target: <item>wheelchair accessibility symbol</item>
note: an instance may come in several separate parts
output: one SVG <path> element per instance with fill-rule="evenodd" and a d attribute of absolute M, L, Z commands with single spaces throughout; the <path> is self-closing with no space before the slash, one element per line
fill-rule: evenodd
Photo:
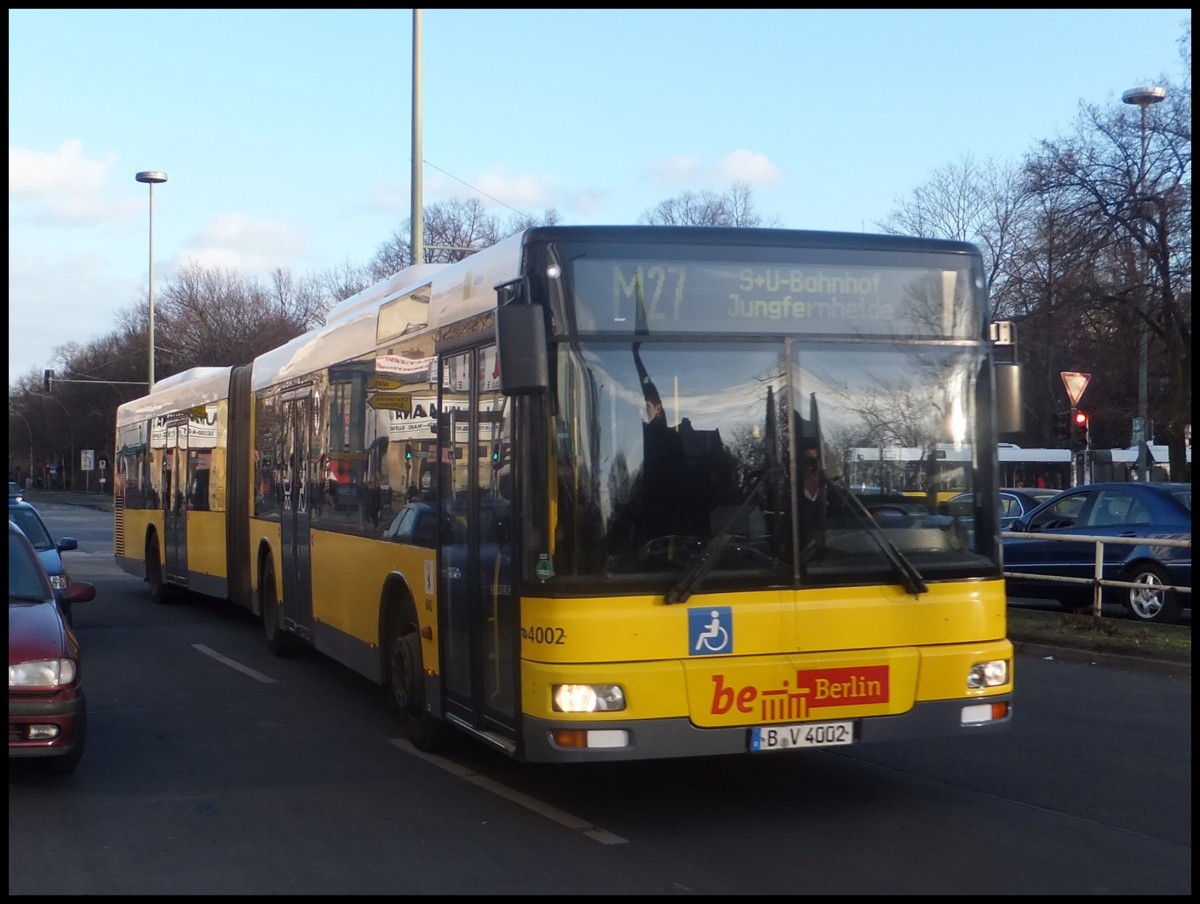
<path fill-rule="evenodd" d="M 689 632 L 689 656 L 699 656 L 733 652 L 732 615 L 731 607 L 708 607 L 688 610 Z"/>

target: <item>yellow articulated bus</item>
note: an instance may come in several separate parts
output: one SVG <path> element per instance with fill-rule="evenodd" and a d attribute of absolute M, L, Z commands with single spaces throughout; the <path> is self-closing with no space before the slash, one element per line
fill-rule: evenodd
<path fill-rule="evenodd" d="M 1018 429 L 1020 380 L 1008 332 L 990 323 L 981 256 L 971 244 L 914 238 L 764 229 L 552 226 L 526 230 L 453 265 L 412 267 L 339 304 L 322 325 L 241 367 L 196 369 L 173 376 L 117 411 L 116 559 L 161 601 L 184 589 L 231 601 L 258 615 L 273 653 L 309 646 L 386 688 L 414 744 L 430 751 L 457 729 L 521 761 L 569 763 L 780 751 L 1001 730 L 1012 720 L 1013 676 L 997 514 L 997 429 Z M 927 449 L 950 443 L 961 455 L 961 485 L 977 495 L 973 529 L 944 514 L 870 512 L 831 448 L 873 447 L 894 418 Z"/>

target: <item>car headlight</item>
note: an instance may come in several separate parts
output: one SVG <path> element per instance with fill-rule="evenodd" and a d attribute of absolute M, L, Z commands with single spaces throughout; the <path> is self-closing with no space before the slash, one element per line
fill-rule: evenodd
<path fill-rule="evenodd" d="M 59 687 L 71 684 L 75 679 L 77 671 L 76 661 L 69 659 L 56 659 L 9 664 L 9 688 L 46 687 Z"/>
<path fill-rule="evenodd" d="M 67 590 L 69 583 L 69 577 L 65 574 L 49 575 L 50 583 L 55 590 L 62 591 Z"/>

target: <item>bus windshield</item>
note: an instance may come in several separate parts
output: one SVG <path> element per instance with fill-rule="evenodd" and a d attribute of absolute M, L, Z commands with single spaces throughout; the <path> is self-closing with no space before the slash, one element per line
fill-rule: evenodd
<path fill-rule="evenodd" d="M 702 261 L 689 261 L 682 255 L 642 261 L 629 249 L 587 247 L 568 268 L 554 321 L 559 334 L 547 482 L 558 489 L 545 513 L 545 535 L 525 548 L 528 569 L 540 564 L 543 586 L 569 593 L 601 582 L 633 592 L 666 592 L 703 557 L 703 590 L 903 583 L 897 556 L 917 574 L 942 579 L 996 573 L 999 559 L 994 537 L 938 512 L 936 496 L 916 497 L 852 479 L 862 472 L 852 452 L 865 446 L 919 445 L 931 452 L 950 446 L 960 460 L 958 484 L 970 490 L 978 466 L 971 450 L 992 445 L 974 405 L 987 356 L 979 284 L 956 257 L 923 255 L 921 261 L 890 254 L 864 265 L 861 250 L 854 266 L 782 260 L 778 249 L 762 260 L 714 260 L 714 249 L 699 249 Z M 807 465 L 805 451 L 816 451 L 817 474 Z"/>

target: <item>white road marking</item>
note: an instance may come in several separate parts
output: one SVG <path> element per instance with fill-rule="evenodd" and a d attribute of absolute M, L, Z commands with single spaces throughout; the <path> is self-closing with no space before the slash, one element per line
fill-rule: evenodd
<path fill-rule="evenodd" d="M 277 683 L 277 680 L 233 660 L 202 644 L 192 644 L 193 648 L 206 655 L 262 683 L 267 684 Z"/>
<path fill-rule="evenodd" d="M 395 746 L 481 788 L 553 821 L 567 828 L 577 831 L 602 844 L 611 845 L 628 843 L 627 839 L 597 827 L 584 820 L 477 773 L 462 765 L 448 759 L 416 749 L 408 740 L 397 738 L 389 741 Z"/>

